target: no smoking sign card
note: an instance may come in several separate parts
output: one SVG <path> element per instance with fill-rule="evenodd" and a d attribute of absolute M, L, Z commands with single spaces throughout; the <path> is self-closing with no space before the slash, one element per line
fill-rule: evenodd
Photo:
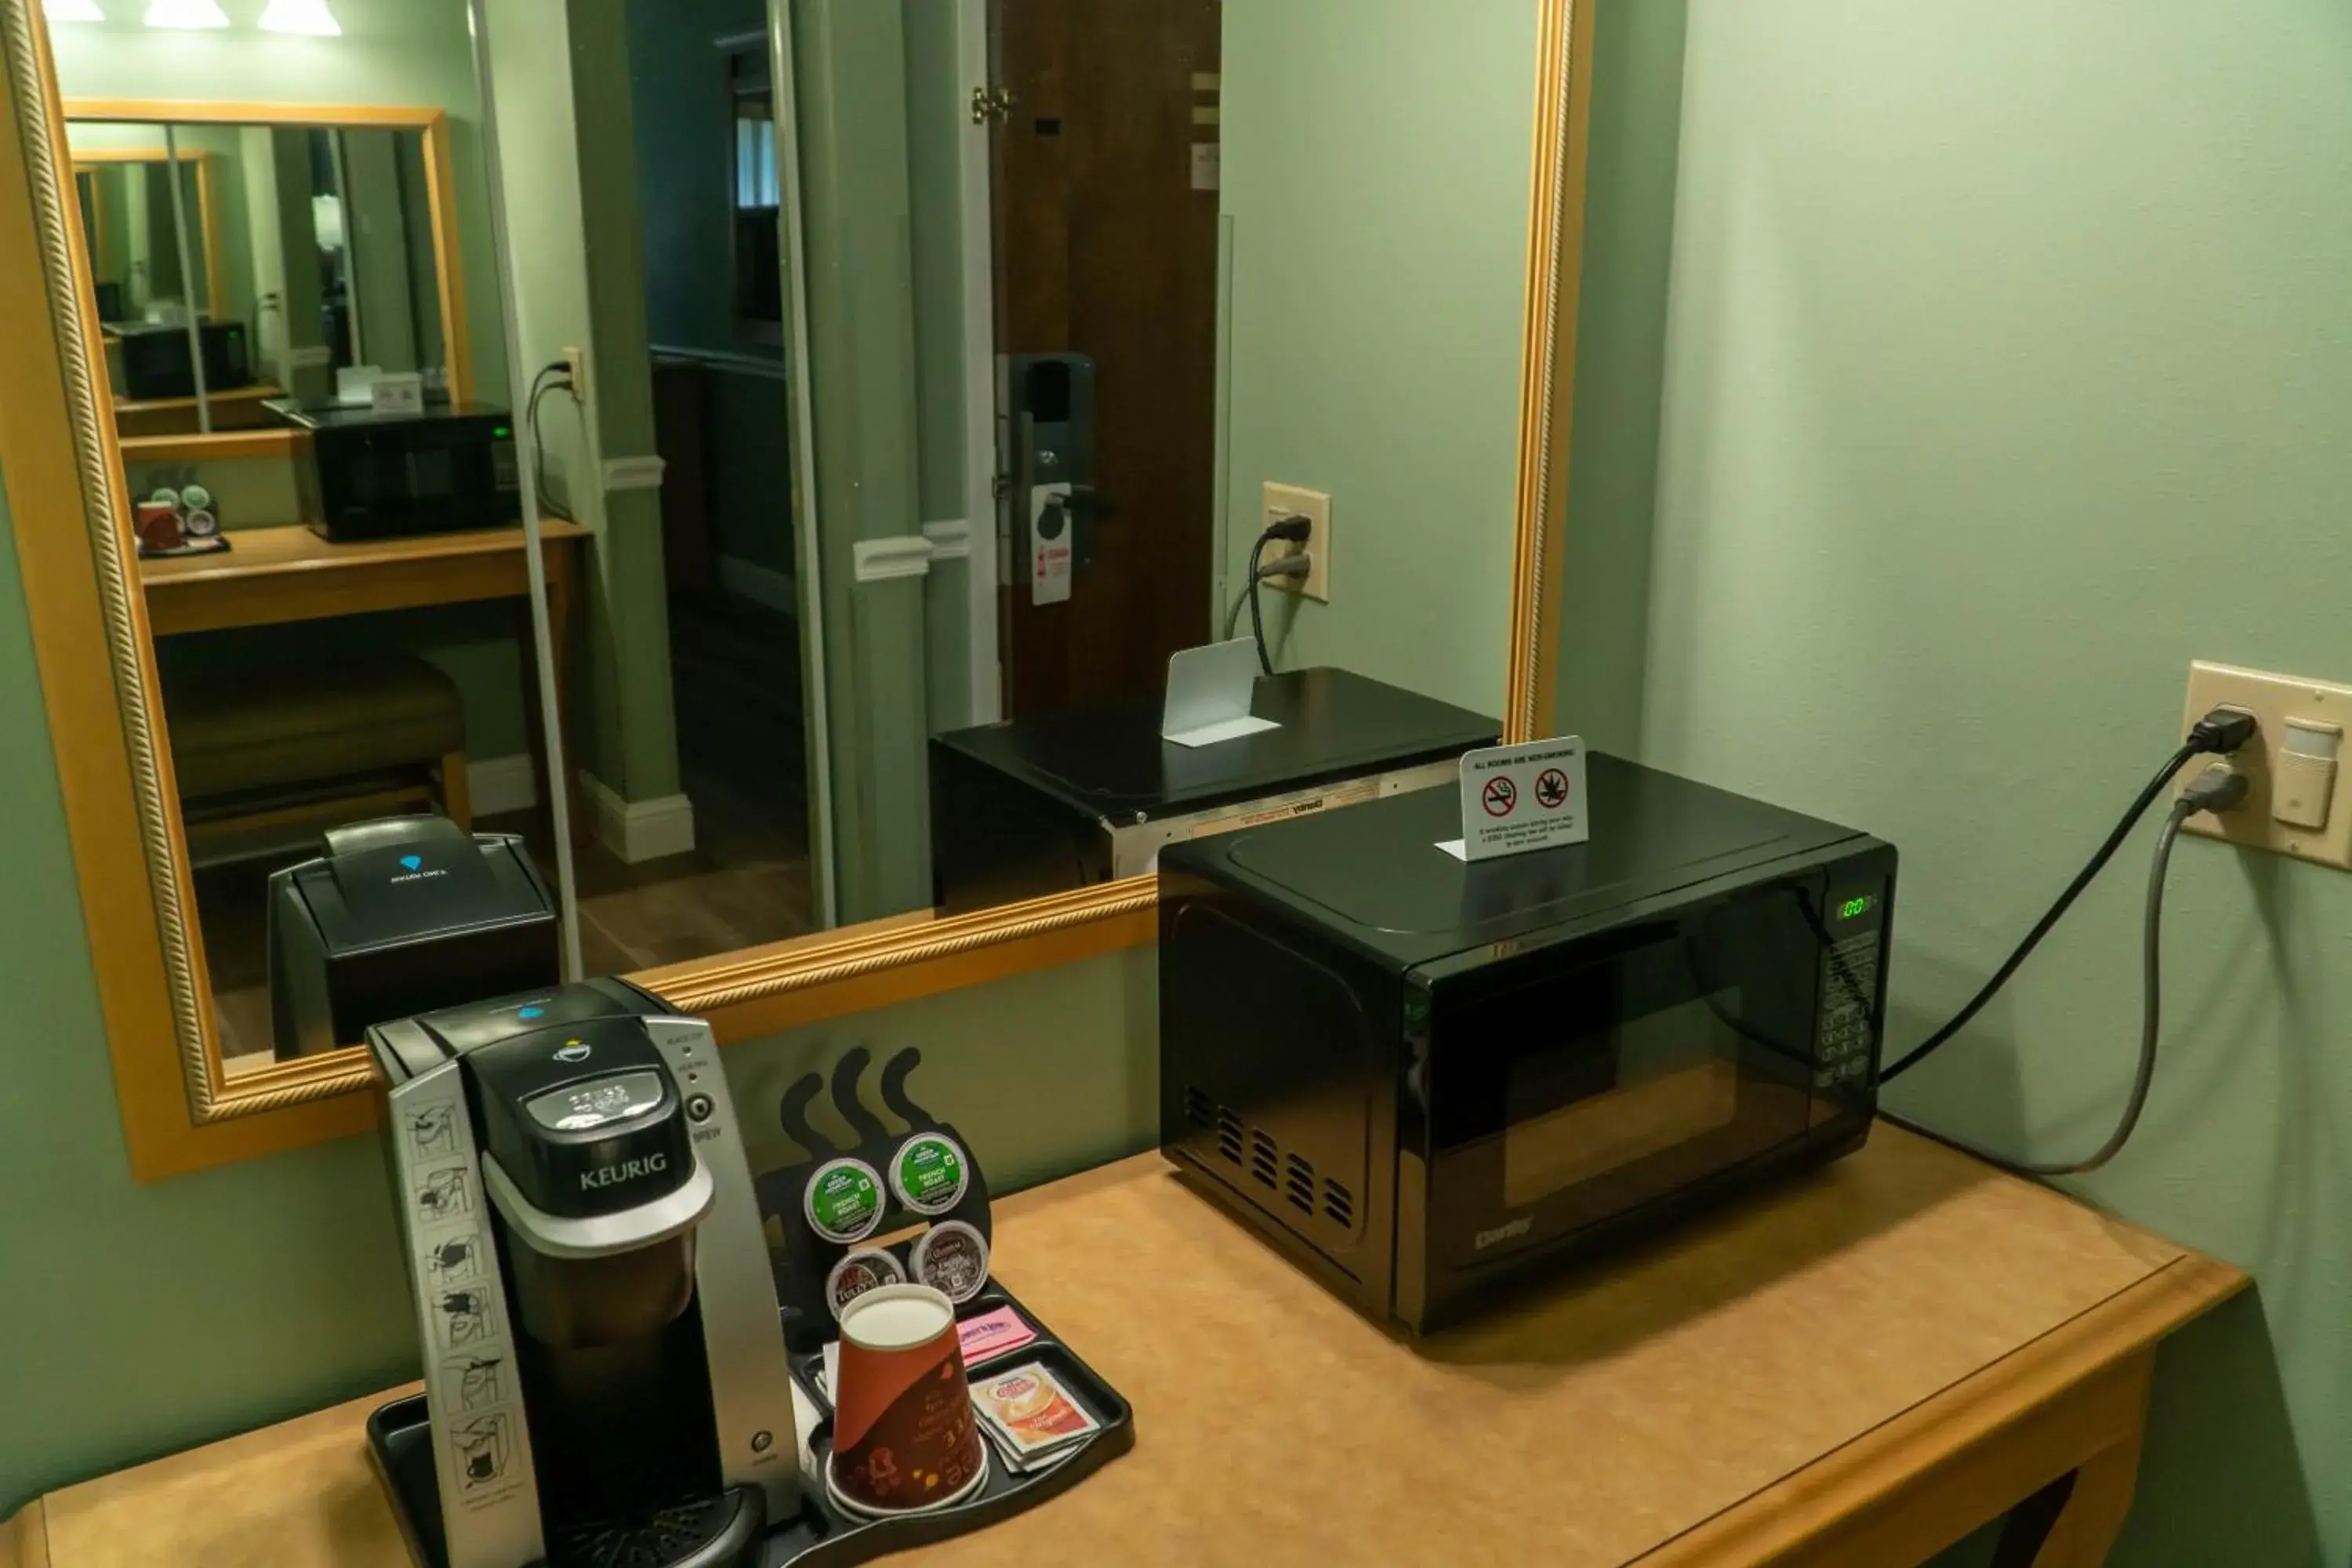
<path fill-rule="evenodd" d="M 1587 842 L 1591 835 L 1587 805 L 1585 745 L 1580 738 L 1571 737 L 1467 752 L 1461 761 L 1461 794 L 1465 839 L 1439 847 L 1470 862 Z"/>

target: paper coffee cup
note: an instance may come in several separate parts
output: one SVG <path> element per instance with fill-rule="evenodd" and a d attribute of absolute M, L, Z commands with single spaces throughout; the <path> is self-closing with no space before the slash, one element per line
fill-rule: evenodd
<path fill-rule="evenodd" d="M 943 1293 L 921 1285 L 891 1285 L 870 1290 L 850 1301 L 842 1313 L 838 1374 L 832 1392 L 835 1405 L 834 1448 L 827 1472 L 828 1489 L 845 1508 L 867 1514 L 898 1514 L 939 1509 L 970 1497 L 986 1479 L 987 1454 L 969 1393 L 959 1345 L 953 1306 Z"/>

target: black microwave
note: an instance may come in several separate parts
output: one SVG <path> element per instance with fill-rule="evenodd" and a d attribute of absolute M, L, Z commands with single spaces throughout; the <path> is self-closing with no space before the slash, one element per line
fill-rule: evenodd
<path fill-rule="evenodd" d="M 185 325 L 126 324 L 110 328 L 119 363 L 114 393 L 119 400 L 132 402 L 192 398 L 197 394 L 189 328 Z M 203 356 L 206 392 L 215 394 L 250 386 L 255 381 L 246 327 L 242 322 L 199 322 L 195 333 Z"/>
<path fill-rule="evenodd" d="M 1362 1312 L 1420 1332 L 1460 1320 L 1545 1271 L 1776 1177 L 1827 1163 L 1863 1145 L 1874 1113 L 1896 852 L 1867 835 L 1597 752 L 1590 757 L 1591 842 L 1466 865 L 1438 846 L 1461 835 L 1458 792 L 1435 790 L 1168 848 L 1161 858 L 1160 1016 L 1161 1147 L 1194 1185 Z"/>
<path fill-rule="evenodd" d="M 312 531 L 339 542 L 489 528 L 518 522 L 521 515 L 520 475 L 512 418 L 502 409 L 471 405 L 429 405 L 419 414 L 378 413 L 367 406 L 310 406 L 290 400 L 271 400 L 264 407 L 308 435 L 295 458 L 296 491 L 303 521 Z"/>

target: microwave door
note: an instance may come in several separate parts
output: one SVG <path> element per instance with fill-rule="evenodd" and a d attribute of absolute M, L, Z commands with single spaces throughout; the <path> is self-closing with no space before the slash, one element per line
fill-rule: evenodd
<path fill-rule="evenodd" d="M 1430 1240 L 1444 1268 L 1474 1268 L 1629 1215 L 1719 1173 L 1804 1138 L 1813 1123 L 1813 1025 L 1822 952 L 1804 891 L 1784 884 L 1610 935 L 1600 953 L 1577 967 L 1439 1001 L 1433 1054 Z"/>

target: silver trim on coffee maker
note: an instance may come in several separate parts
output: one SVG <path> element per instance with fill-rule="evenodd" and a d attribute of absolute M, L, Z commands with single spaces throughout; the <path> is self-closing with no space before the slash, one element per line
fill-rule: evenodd
<path fill-rule="evenodd" d="M 695 1168 L 685 1184 L 661 1198 L 609 1215 L 572 1217 L 550 1215 L 525 1197 L 494 1155 L 484 1154 L 481 1163 L 487 1194 L 499 1214 L 541 1255 L 562 1259 L 593 1258 L 653 1246 L 697 1228 L 709 1214 L 717 1191 L 709 1165 L 698 1152 Z"/>
<path fill-rule="evenodd" d="M 711 1398 L 724 1479 L 729 1485 L 757 1487 L 764 1493 L 771 1527 L 797 1515 L 803 1505 L 798 1482 L 799 1449 L 791 1378 L 782 1349 L 782 1326 L 768 1243 L 738 1122 L 709 1025 L 698 1019 L 650 1016 L 642 1022 L 669 1068 L 686 1104 L 698 1165 L 715 1184 L 715 1200 L 698 1229 L 695 1258 L 697 1289 L 712 1379 Z"/>

